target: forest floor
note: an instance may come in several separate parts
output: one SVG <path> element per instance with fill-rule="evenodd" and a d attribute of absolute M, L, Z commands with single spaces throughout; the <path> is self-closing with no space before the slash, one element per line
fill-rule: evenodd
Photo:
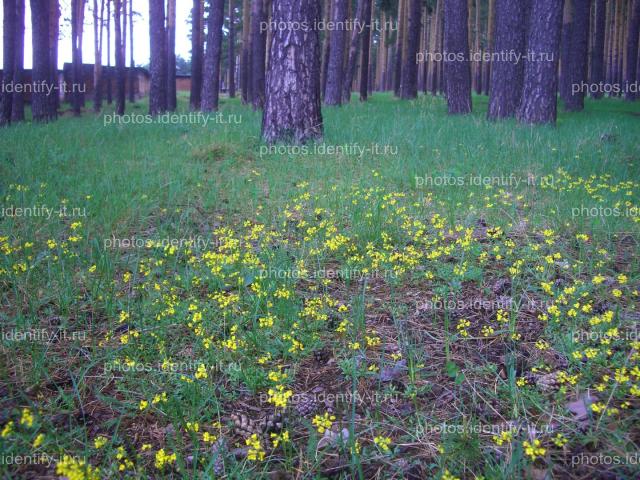
<path fill-rule="evenodd" d="M 370 478 L 506 479 L 521 478 L 634 478 L 640 468 L 640 292 L 640 105 L 613 100 L 588 101 L 583 114 L 560 114 L 557 128 L 531 128 L 485 121 L 486 98 L 474 98 L 476 112 L 470 116 L 448 118 L 444 100 L 427 96 L 410 103 L 376 94 L 369 103 L 324 110 L 326 142 L 317 146 L 267 148 L 259 141 L 260 115 L 228 98 L 216 118 L 183 118 L 172 124 L 147 123 L 145 103 L 128 108 L 128 118 L 66 116 L 49 125 L 20 125 L 0 131 L 0 283 L 2 332 L 0 358 L 0 472 L 4 479 L 58 474 L 72 478 Z"/>

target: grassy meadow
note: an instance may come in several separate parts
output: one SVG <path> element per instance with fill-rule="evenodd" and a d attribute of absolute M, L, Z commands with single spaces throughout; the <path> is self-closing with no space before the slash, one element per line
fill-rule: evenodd
<path fill-rule="evenodd" d="M 0 130 L 0 405 L 0 478 L 107 478 L 416 478 L 456 479 L 636 478 L 640 471 L 640 311 L 640 106 L 616 100 L 587 101 L 583 114 L 560 114 L 557 127 L 524 128 L 514 122 L 488 123 L 486 97 L 476 97 L 472 116 L 448 117 L 444 99 L 424 95 L 409 104 L 380 93 L 369 102 L 324 109 L 325 139 L 322 145 L 268 147 L 260 142 L 260 113 L 225 97 L 218 116 L 201 123 L 127 123 L 88 112 L 45 125 L 23 124 Z M 145 116 L 147 105 L 141 101 L 126 112 Z M 186 114 L 187 98 L 180 98 L 180 110 Z"/>

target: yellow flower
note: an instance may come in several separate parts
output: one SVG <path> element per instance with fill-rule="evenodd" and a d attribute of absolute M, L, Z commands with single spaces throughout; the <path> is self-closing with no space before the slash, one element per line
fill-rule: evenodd
<path fill-rule="evenodd" d="M 107 442 L 108 441 L 106 437 L 102 436 L 99 436 L 94 439 L 94 445 L 96 449 L 99 449 L 103 447 Z"/>
<path fill-rule="evenodd" d="M 323 416 L 315 415 L 314 419 L 312 420 L 312 424 L 316 426 L 318 433 L 323 434 L 326 430 L 330 429 L 333 424 L 333 421 L 335 421 L 336 417 L 325 412 Z"/>
<path fill-rule="evenodd" d="M 389 445 L 391 444 L 391 440 L 389 437 L 377 436 L 374 438 L 374 442 L 380 449 L 380 450 L 386 453 L 390 451 Z"/>
<path fill-rule="evenodd" d="M 250 447 L 247 456 L 248 460 L 255 461 L 259 460 L 260 461 L 264 460 L 265 456 L 265 452 L 261 444 L 257 434 L 254 433 L 252 436 L 245 441 L 246 445 Z"/>
<path fill-rule="evenodd" d="M 200 364 L 197 369 L 195 376 L 196 379 L 207 379 L 208 375 L 207 370 L 204 364 Z"/>
<path fill-rule="evenodd" d="M 167 454 L 164 449 L 161 449 L 155 453 L 155 465 L 156 469 L 161 470 L 167 465 L 176 462 L 176 453 Z"/>
<path fill-rule="evenodd" d="M 66 477 L 70 480 L 100 480 L 100 470 L 91 466 L 86 464 L 84 460 L 78 460 L 65 454 L 62 459 L 56 464 L 56 474 L 62 477 Z"/>
<path fill-rule="evenodd" d="M 541 447 L 541 443 L 539 439 L 535 439 L 532 443 L 525 441 L 523 443 L 524 450 L 526 455 L 533 461 L 542 456 L 546 453 L 546 448 Z"/>
<path fill-rule="evenodd" d="M 139 403 L 139 409 L 140 411 L 144 411 L 148 406 L 149 405 L 147 400 L 141 400 Z"/>
<path fill-rule="evenodd" d="M 39 433 L 34 440 L 33 445 L 32 445 L 34 449 L 36 449 L 42 445 L 45 439 L 45 435 L 43 433 Z"/>
<path fill-rule="evenodd" d="M 271 438 L 273 443 L 273 447 L 276 448 L 278 447 L 280 443 L 288 443 L 290 440 L 289 434 L 288 430 L 284 430 L 281 434 L 271 433 Z"/>

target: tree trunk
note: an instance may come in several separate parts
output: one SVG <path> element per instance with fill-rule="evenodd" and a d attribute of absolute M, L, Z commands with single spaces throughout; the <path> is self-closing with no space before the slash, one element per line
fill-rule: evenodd
<path fill-rule="evenodd" d="M 394 95 L 400 96 L 401 92 L 403 53 L 405 30 L 405 24 L 404 20 L 406 16 L 405 12 L 407 0 L 399 0 L 398 9 L 398 27 L 396 41 L 395 57 L 394 61 L 393 80 Z"/>
<path fill-rule="evenodd" d="M 123 0 L 114 0 L 114 22 L 115 44 L 114 48 L 116 69 L 116 106 L 115 111 L 117 115 L 124 115 L 125 109 L 125 65 L 122 29 L 122 4 Z"/>
<path fill-rule="evenodd" d="M 344 60 L 346 32 L 343 27 L 347 19 L 347 13 L 348 9 L 346 0 L 333 0 L 333 21 L 342 28 L 335 27 L 331 32 L 330 36 L 329 59 L 327 69 L 327 82 L 324 100 L 326 105 L 341 105 L 342 97 L 342 88 L 344 76 Z"/>
<path fill-rule="evenodd" d="M 94 47 L 94 65 L 93 72 L 94 96 L 93 100 L 94 106 L 94 112 L 99 113 L 101 109 L 102 98 L 101 89 L 102 57 L 102 42 L 103 26 L 102 28 L 104 9 L 104 0 L 101 0 L 100 5 L 100 10 L 98 10 L 98 0 L 93 0 L 93 15 Z"/>
<path fill-rule="evenodd" d="M 476 55 L 480 55 L 481 51 L 480 35 L 481 31 L 481 7 L 480 0 L 475 0 L 475 33 L 474 50 Z M 476 60 L 474 67 L 474 81 L 476 94 L 480 95 L 482 92 L 482 59 L 481 57 Z M 525 28 L 522 24 L 517 28 L 524 30 Z"/>
<path fill-rule="evenodd" d="M 571 42 L 569 64 L 569 83 L 567 92 L 568 96 L 565 101 L 565 109 L 568 111 L 582 111 L 584 107 L 585 87 L 587 79 L 588 67 L 588 47 L 591 5 L 591 0 L 574 0 L 573 24 L 571 31 Z"/>
<path fill-rule="evenodd" d="M 495 11 L 495 36 L 494 41 L 495 51 L 501 54 L 501 58 L 494 60 L 491 72 L 491 79 L 488 118 L 493 120 L 511 117 L 515 116 L 521 99 L 524 73 L 524 65 L 520 58 L 515 58 L 510 53 L 515 53 L 519 55 L 524 55 L 526 51 L 526 32 L 523 26 L 527 25 L 529 0 L 514 2 L 510 0 L 496 0 Z"/>
<path fill-rule="evenodd" d="M 45 122 L 56 119 L 57 113 L 49 96 L 58 94 L 52 81 L 53 76 L 52 71 L 50 49 L 50 19 L 52 12 L 50 5 L 50 0 L 30 0 L 32 25 L 33 62 L 32 77 L 33 84 L 42 85 L 46 88 L 37 88 L 33 93 L 31 104 L 33 121 L 38 122 Z"/>
<path fill-rule="evenodd" d="M 525 61 L 525 67 L 524 82 L 522 100 L 517 116 L 519 122 L 527 124 L 555 124 L 557 113 L 558 62 L 562 24 L 563 0 L 532 0 L 529 23 L 527 48 L 530 55 L 536 55 L 531 61 Z"/>
<path fill-rule="evenodd" d="M 267 17 L 263 0 L 252 0 L 251 21 L 251 89 L 252 105 L 254 110 L 262 109 L 264 105 L 265 91 L 265 66 L 266 44 L 266 34 L 264 27 Z"/>
<path fill-rule="evenodd" d="M 106 0 L 107 6 L 107 23 L 106 27 L 107 31 L 107 68 L 105 74 L 107 86 L 107 102 L 110 106 L 113 100 L 112 95 L 112 82 L 111 59 L 111 4 L 113 0 Z"/>
<path fill-rule="evenodd" d="M 373 6 L 372 4 L 372 0 L 364 0 L 364 4 L 363 19 L 369 19 L 368 23 L 363 33 L 362 40 L 362 50 L 360 72 L 360 101 L 367 101 L 369 89 L 369 69 L 371 45 L 371 38 L 373 26 L 372 13 Z"/>
<path fill-rule="evenodd" d="M 330 33 L 329 29 L 325 29 L 322 47 L 321 76 L 321 97 L 324 98 L 327 82 L 327 77 L 330 49 Z M 331 0 L 324 0 L 323 17 L 325 25 L 331 20 L 332 16 L 331 8 L 332 4 Z"/>
<path fill-rule="evenodd" d="M 8 126 L 11 122 L 12 107 L 13 97 L 11 85 L 14 79 L 15 69 L 15 54 L 14 50 L 16 35 L 16 0 L 4 0 L 3 5 L 3 65 L 2 88 L 0 91 L 0 127 L 4 126 Z"/>
<path fill-rule="evenodd" d="M 323 133 L 323 122 L 321 112 L 320 87 L 320 47 L 317 29 L 312 28 L 307 31 L 300 29 L 284 30 L 276 29 L 273 33 L 270 49 L 270 59 L 267 77 L 267 92 L 262 125 L 262 136 L 267 143 L 286 142 L 304 143 L 311 140 L 321 140 Z M 320 3 L 316 0 L 273 0 L 273 21 L 277 24 L 281 22 L 292 24 L 305 22 L 310 25 L 316 25 L 320 18 Z"/>
<path fill-rule="evenodd" d="M 562 31 L 560 49 L 560 57 L 559 90 L 561 101 L 566 102 L 570 95 L 571 89 L 571 76 L 570 72 L 571 64 L 571 56 L 573 55 L 571 43 L 572 39 L 573 23 L 573 15 L 574 9 L 573 4 L 575 0 L 565 0 L 563 10 Z"/>
<path fill-rule="evenodd" d="M 168 69 L 167 67 L 165 17 L 164 0 L 149 0 L 150 38 L 151 66 L 150 64 L 151 76 L 149 102 L 149 111 L 151 115 L 161 114 L 167 110 L 167 77 Z"/>
<path fill-rule="evenodd" d="M 84 24 L 84 20 L 85 0 L 72 0 L 71 5 L 71 29 L 72 51 L 72 108 L 75 116 L 80 116 L 83 104 L 83 87 L 84 83 L 82 63 L 82 32 Z"/>
<path fill-rule="evenodd" d="M 404 52 L 404 64 L 402 68 L 401 98 L 406 99 L 412 99 L 417 97 L 417 84 L 418 68 L 416 60 L 420 39 L 422 2 L 419 0 L 407 0 L 407 14 L 408 20 L 406 40 L 406 49 Z"/>
<path fill-rule="evenodd" d="M 249 0 L 243 0 L 243 21 L 242 44 L 240 79 L 242 94 L 242 102 L 246 104 L 251 102 L 250 93 L 250 73 L 251 69 L 250 40 L 250 4 Z"/>
<path fill-rule="evenodd" d="M 135 100 L 135 71 L 134 52 L 133 17 L 134 13 L 133 8 L 133 0 L 130 0 L 129 19 L 129 28 L 130 36 L 129 34 L 130 57 L 130 66 L 128 76 L 128 82 L 129 102 L 134 104 Z"/>
<path fill-rule="evenodd" d="M 24 76 L 24 46 L 25 24 L 25 0 L 16 0 L 15 47 L 15 60 L 13 81 L 14 85 L 22 85 Z M 24 96 L 22 92 L 14 92 L 12 100 L 12 108 L 11 121 L 14 123 L 24 121 Z"/>
<path fill-rule="evenodd" d="M 433 19 L 432 24 L 431 52 L 432 56 L 430 60 L 431 65 L 430 70 L 430 92 L 435 96 L 438 92 L 438 62 L 435 55 L 439 52 L 438 45 L 438 39 L 440 27 L 440 21 L 442 14 L 442 0 L 437 0 L 436 9 Z"/>
<path fill-rule="evenodd" d="M 483 76 L 482 80 L 483 92 L 485 95 L 489 95 L 491 70 L 492 66 L 491 55 L 494 51 L 495 16 L 495 0 L 489 0 L 489 8 L 487 20 L 487 46 L 486 50 L 489 54 L 489 59 L 483 63 Z"/>
<path fill-rule="evenodd" d="M 363 22 L 367 23 L 363 16 L 364 0 L 358 0 L 356 10 L 356 14 L 354 18 L 356 27 L 352 29 L 343 81 L 342 103 L 349 103 L 350 101 L 354 77 L 357 65 L 357 58 L 361 45 L 362 31 L 359 30 L 358 26 Z"/>
<path fill-rule="evenodd" d="M 176 76 L 176 56 L 175 52 L 176 36 L 176 0 L 168 0 L 167 3 L 167 107 L 169 111 L 175 111 L 177 107 Z"/>
<path fill-rule="evenodd" d="M 591 70 L 590 83 L 594 85 L 600 85 L 604 80 L 604 58 L 606 7 L 606 0 L 596 0 L 594 27 L 594 40 L 591 52 Z M 598 99 L 602 97 L 602 93 L 599 88 L 592 93 L 592 97 Z"/>
<path fill-rule="evenodd" d="M 236 86 L 235 71 L 236 67 L 235 46 L 235 0 L 229 0 L 229 35 L 228 52 L 229 74 L 229 83 L 228 90 L 230 98 L 235 98 L 236 94 Z"/>
<path fill-rule="evenodd" d="M 628 18 L 627 49 L 627 55 L 624 86 L 625 84 L 625 100 L 632 101 L 638 98 L 637 89 L 639 85 L 633 85 L 636 81 L 638 54 L 638 41 L 640 30 L 640 0 L 633 0 L 630 14 Z"/>
<path fill-rule="evenodd" d="M 449 114 L 465 114 L 471 112 L 471 77 L 469 57 L 468 28 L 468 17 L 467 0 L 446 0 L 445 5 L 444 25 L 445 25 L 444 37 L 445 67 L 445 84 Z"/>
<path fill-rule="evenodd" d="M 207 26 L 207 40 L 203 80 L 202 103 L 202 110 L 205 112 L 217 111 L 219 106 L 220 76 L 220 63 L 222 47 L 222 31 L 224 16 L 224 0 L 211 0 L 210 9 Z"/>
<path fill-rule="evenodd" d="M 193 0 L 193 4 L 191 13 L 192 17 L 192 39 L 191 43 L 192 53 L 192 64 L 190 98 L 190 110 L 199 110 L 201 105 L 202 77 L 202 62 L 203 58 L 202 45 L 202 40 L 201 36 L 202 30 L 203 13 L 201 9 L 201 0 Z"/>
<path fill-rule="evenodd" d="M 59 87 L 58 68 L 59 37 L 60 27 L 60 19 L 61 13 L 59 4 L 59 0 L 51 0 L 49 3 L 50 10 L 49 17 L 49 52 L 50 56 L 49 65 L 50 83 L 57 88 Z M 50 103 L 49 110 L 52 111 L 57 119 L 57 114 L 60 104 L 60 90 L 55 90 L 54 94 L 49 95 L 48 100 Z"/>

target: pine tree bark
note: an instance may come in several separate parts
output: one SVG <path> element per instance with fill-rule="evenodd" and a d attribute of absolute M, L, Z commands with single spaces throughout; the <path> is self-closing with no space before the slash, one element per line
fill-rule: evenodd
<path fill-rule="evenodd" d="M 604 66 L 605 42 L 606 0 L 596 0 L 594 26 L 594 30 L 593 45 L 591 51 L 591 73 L 589 82 L 594 85 L 600 85 L 604 80 Z M 593 98 L 598 99 L 602 97 L 602 92 L 599 88 L 591 94 Z"/>
<path fill-rule="evenodd" d="M 438 44 L 438 40 L 442 14 L 442 0 L 437 0 L 436 9 L 432 23 L 431 53 L 432 57 L 430 60 L 431 65 L 430 70 L 430 91 L 433 96 L 437 95 L 438 91 L 438 73 L 439 63 L 436 58 L 436 55 L 439 51 Z"/>
<path fill-rule="evenodd" d="M 24 53 L 25 19 L 25 0 L 16 0 L 16 13 L 15 36 L 15 58 L 13 82 L 14 85 L 22 85 L 24 77 Z M 25 116 L 24 107 L 24 96 L 22 91 L 13 92 L 11 120 L 14 123 L 24 121 Z"/>
<path fill-rule="evenodd" d="M 264 105 L 265 93 L 265 66 L 266 44 L 266 30 L 264 26 L 267 20 L 267 17 L 265 9 L 264 0 L 252 0 L 251 21 L 251 63 L 252 67 L 251 74 L 251 89 L 252 105 L 254 110 L 262 109 Z"/>
<path fill-rule="evenodd" d="M 122 30 L 122 19 L 123 15 L 122 8 L 122 4 L 123 0 L 114 0 L 114 19 L 115 47 L 114 47 L 116 70 L 116 106 L 115 111 L 117 115 L 124 115 L 125 109 L 125 67 L 124 50 Z"/>
<path fill-rule="evenodd" d="M 557 115 L 558 63 L 562 25 L 563 0 L 532 0 L 532 4 L 529 17 L 527 49 L 529 54 L 536 56 L 525 63 L 524 84 L 521 104 L 517 116 L 519 122 L 527 124 L 555 124 Z"/>
<path fill-rule="evenodd" d="M 176 72 L 176 56 L 175 52 L 176 36 L 176 0 L 168 0 L 167 3 L 167 84 L 167 109 L 170 111 L 175 111 L 177 107 Z"/>
<path fill-rule="evenodd" d="M 111 4 L 113 0 L 106 0 L 107 8 L 107 23 L 106 27 L 107 33 L 107 68 L 105 74 L 106 81 L 107 85 L 107 102 L 110 106 L 113 100 L 112 95 L 112 81 L 111 58 Z"/>
<path fill-rule="evenodd" d="M 51 97 L 59 94 L 52 80 L 53 76 L 52 70 L 56 70 L 51 65 L 50 33 L 52 8 L 50 8 L 50 0 L 30 0 L 32 25 L 33 62 L 32 77 L 33 83 L 46 88 L 38 88 L 32 95 L 31 107 L 33 120 L 37 122 L 48 122 L 57 118 L 57 111 Z"/>
<path fill-rule="evenodd" d="M 445 69 L 445 84 L 449 114 L 463 114 L 470 113 L 472 108 L 471 101 L 471 75 L 469 58 L 468 25 L 468 15 L 467 0 L 446 0 L 445 5 L 444 23 L 445 27 L 444 35 Z"/>
<path fill-rule="evenodd" d="M 284 22 L 288 24 L 303 23 L 310 25 L 310 29 L 277 30 L 273 32 L 270 48 L 269 70 L 267 76 L 267 89 L 266 102 L 263 114 L 262 133 L 263 138 L 267 143 L 286 142 L 304 143 L 309 141 L 322 139 L 323 129 L 320 94 L 320 46 L 318 32 L 314 28 L 320 18 L 320 6 L 318 0 L 273 0 L 273 21 L 277 24 Z"/>
<path fill-rule="evenodd" d="M 626 52 L 627 52 L 624 87 L 625 93 L 624 98 L 628 101 L 632 101 L 638 98 L 636 79 L 637 77 L 638 53 L 638 40 L 640 32 L 640 0 L 632 0 L 631 11 L 628 20 L 628 27 Z"/>
<path fill-rule="evenodd" d="M 512 53 L 524 56 L 526 49 L 526 29 L 522 26 L 527 25 L 529 0 L 523 0 L 516 2 L 509 0 L 496 0 L 495 11 L 495 35 L 494 42 L 495 52 L 501 55 L 492 62 L 491 79 L 488 114 L 488 118 L 492 120 L 515 117 L 521 99 L 524 73 L 524 64 L 520 58 L 515 58 Z"/>
<path fill-rule="evenodd" d="M 72 90 L 71 94 L 72 104 L 72 109 L 75 116 L 80 116 L 83 103 L 83 89 L 84 83 L 82 63 L 82 33 L 84 21 L 85 0 L 72 0 L 71 5 L 71 30 L 72 52 Z"/>
<path fill-rule="evenodd" d="M 342 88 L 344 76 L 344 65 L 346 32 L 344 26 L 347 19 L 347 15 L 348 9 L 346 0 L 333 0 L 333 20 L 336 26 L 331 32 L 330 37 L 329 59 L 327 70 L 327 82 L 324 101 L 328 105 L 341 105 L 342 101 Z"/>
<path fill-rule="evenodd" d="M 404 53 L 404 64 L 402 68 L 401 98 L 406 99 L 413 99 L 417 97 L 418 66 L 416 61 L 420 40 L 422 0 L 407 0 L 407 15 L 408 19 L 406 49 Z"/>
<path fill-rule="evenodd" d="M 491 60 L 491 56 L 494 51 L 495 20 L 495 0 L 489 0 L 489 5 L 487 23 L 487 46 L 486 51 L 489 55 L 489 59 L 483 62 L 483 75 L 482 82 L 483 92 L 485 95 L 489 95 L 490 81 L 492 64 Z"/>
<path fill-rule="evenodd" d="M 362 50 L 360 72 L 360 101 L 366 101 L 368 100 L 370 77 L 369 69 L 371 46 L 371 39 L 373 26 L 372 11 L 373 7 L 372 0 L 364 0 L 364 8 L 363 15 L 364 19 L 369 19 L 363 33 L 362 40 Z"/>
<path fill-rule="evenodd" d="M 203 80 L 202 103 L 202 110 L 205 112 L 217 111 L 219 106 L 220 76 L 220 64 L 222 48 L 222 31 L 224 16 L 224 0 L 211 0 L 210 9 L 207 26 L 207 40 Z"/>
<path fill-rule="evenodd" d="M 481 11 L 480 0 L 475 0 L 475 35 L 474 48 L 476 55 L 481 55 L 481 50 L 480 36 L 481 30 Z M 482 59 L 481 57 L 476 60 L 474 67 L 474 82 L 476 94 L 480 95 L 482 92 Z M 526 28 L 522 24 L 517 28 L 522 29 Z"/>
<path fill-rule="evenodd" d="M 195 111 L 200 110 L 201 104 L 202 78 L 202 73 L 203 69 L 202 64 L 203 56 L 201 35 L 202 31 L 203 13 L 201 9 L 201 0 L 193 0 L 193 4 L 191 12 L 192 18 L 191 44 L 192 58 L 192 65 L 190 93 L 190 110 Z"/>
<path fill-rule="evenodd" d="M 7 126 L 11 123 L 12 104 L 13 100 L 12 85 L 14 79 L 15 69 L 15 54 L 14 50 L 16 34 L 16 0 L 3 0 L 3 59 L 2 86 L 0 93 L 0 127 Z"/>
<path fill-rule="evenodd" d="M 149 102 L 149 111 L 151 115 L 157 115 L 166 112 L 167 108 L 167 75 L 168 69 L 167 67 L 165 17 L 164 0 L 149 0 L 151 66 L 150 64 L 151 76 Z"/>
<path fill-rule="evenodd" d="M 357 57 L 361 47 L 362 31 L 358 28 L 363 21 L 366 25 L 368 21 L 363 18 L 364 0 L 358 0 L 357 4 L 356 13 L 354 18 L 356 27 L 352 29 L 343 81 L 342 100 L 343 103 L 350 103 L 354 77 L 357 65 Z"/>
<path fill-rule="evenodd" d="M 394 95 L 399 97 L 401 93 L 402 72 L 403 60 L 403 52 L 405 32 L 405 22 L 406 14 L 405 12 L 407 0 L 399 0 L 398 7 L 398 27 L 396 41 L 393 76 L 393 81 Z"/>
<path fill-rule="evenodd" d="M 235 98 L 236 94 L 236 86 L 235 71 L 236 67 L 235 44 L 235 0 L 229 0 L 229 35 L 228 52 L 229 74 L 229 83 L 228 90 L 230 98 Z"/>
<path fill-rule="evenodd" d="M 573 24 L 571 31 L 571 40 L 569 64 L 569 76 L 568 95 L 565 101 L 565 110 L 574 112 L 582 111 L 584 107 L 585 90 L 583 86 L 586 85 L 588 69 L 588 54 L 591 0 L 574 0 Z"/>
<path fill-rule="evenodd" d="M 128 75 L 128 94 L 130 103 L 135 103 L 135 76 L 134 45 L 134 40 L 133 17 L 134 13 L 133 8 L 133 0 L 130 0 L 129 19 L 129 28 L 130 36 L 129 34 L 130 57 L 130 65 Z"/>
<path fill-rule="evenodd" d="M 93 80 L 94 89 L 93 96 L 93 106 L 94 112 L 99 113 L 101 110 L 102 97 L 101 90 L 102 56 L 102 35 L 103 29 L 102 25 L 104 9 L 104 0 L 101 0 L 100 5 L 100 10 L 98 7 L 98 0 L 93 0 L 93 21 L 94 43 L 94 57 Z"/>
<path fill-rule="evenodd" d="M 251 88 L 250 87 L 251 80 L 250 79 L 251 64 L 250 43 L 250 5 L 249 0 L 243 0 L 243 22 L 242 45 L 240 79 L 242 94 L 242 102 L 246 104 L 251 102 L 250 93 Z"/>
<path fill-rule="evenodd" d="M 571 48 L 573 25 L 574 0 L 565 0 L 563 10 L 562 31 L 560 47 L 561 48 L 560 55 L 559 90 L 561 101 L 566 102 L 570 95 L 571 85 L 571 59 L 572 53 Z"/>
<path fill-rule="evenodd" d="M 325 29 L 322 47 L 321 76 L 321 96 L 323 99 L 326 91 L 327 76 L 330 48 L 330 33 L 329 29 Z M 323 13 L 324 24 L 326 25 L 332 17 L 331 8 L 332 4 L 331 0 L 324 0 Z"/>

